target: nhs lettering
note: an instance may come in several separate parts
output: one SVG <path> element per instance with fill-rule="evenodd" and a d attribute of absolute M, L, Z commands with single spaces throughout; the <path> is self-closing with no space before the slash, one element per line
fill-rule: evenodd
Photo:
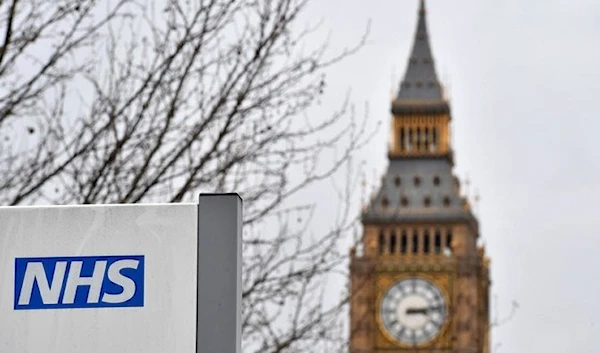
<path fill-rule="evenodd" d="M 144 305 L 144 256 L 138 255 L 129 256 L 59 257 L 37 258 L 15 258 L 15 269 L 14 310 L 42 309 L 96 308 L 103 307 L 140 307 Z"/>

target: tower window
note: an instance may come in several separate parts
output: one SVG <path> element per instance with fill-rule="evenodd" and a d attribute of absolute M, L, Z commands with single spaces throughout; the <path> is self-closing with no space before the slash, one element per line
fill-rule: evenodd
<path fill-rule="evenodd" d="M 420 151 L 421 147 L 421 130 L 418 126 L 416 129 L 416 147 L 417 151 Z"/>
<path fill-rule="evenodd" d="M 406 145 L 405 136 L 405 128 L 401 128 L 400 131 L 400 150 L 403 151 L 405 150 L 405 143 Z"/>
<path fill-rule="evenodd" d="M 395 186 L 398 187 L 401 185 L 401 178 L 398 176 L 396 176 L 394 180 Z"/>
<path fill-rule="evenodd" d="M 395 232 L 392 231 L 391 236 L 390 234 L 389 248 L 389 252 L 390 254 L 394 254 L 396 251 L 397 242 L 397 238 Z"/>
<path fill-rule="evenodd" d="M 407 197 L 405 196 L 404 195 L 401 199 L 401 205 L 404 207 L 408 206 L 409 202 Z"/>
<path fill-rule="evenodd" d="M 382 200 L 382 206 L 383 208 L 387 208 L 389 205 L 389 200 L 386 198 L 388 197 L 384 197 Z"/>
<path fill-rule="evenodd" d="M 379 234 L 379 241 L 378 246 L 379 244 L 379 253 L 382 254 L 384 253 L 385 249 L 385 235 L 382 229 Z"/>
<path fill-rule="evenodd" d="M 445 207 L 449 207 L 451 202 L 450 198 L 447 196 L 445 196 L 443 200 L 443 203 Z"/>
<path fill-rule="evenodd" d="M 408 240 L 407 238 L 407 234 L 405 230 L 403 230 L 401 234 L 401 239 L 400 246 L 401 246 L 400 250 L 402 254 L 405 254 L 407 251 L 407 244 Z"/>
<path fill-rule="evenodd" d="M 431 204 L 431 198 L 428 196 L 427 195 L 424 199 L 424 205 L 425 207 L 429 207 Z"/>
<path fill-rule="evenodd" d="M 440 176 L 434 176 L 433 180 L 433 184 L 436 186 L 439 186 L 441 181 L 439 177 Z"/>
<path fill-rule="evenodd" d="M 414 129 L 410 128 L 408 130 L 408 142 L 407 149 L 410 151 L 412 149 L 413 139 L 413 130 Z"/>
<path fill-rule="evenodd" d="M 434 151 L 437 150 L 438 142 L 438 136 L 437 127 L 433 127 L 432 129 L 432 133 L 433 147 Z"/>
<path fill-rule="evenodd" d="M 414 253 L 418 253 L 419 246 L 419 242 L 418 231 L 416 230 L 413 231 L 412 248 L 412 252 Z"/>
<path fill-rule="evenodd" d="M 453 249 L 452 248 L 452 242 L 453 238 L 452 231 L 449 229 L 448 228 L 446 238 L 445 251 L 447 254 L 451 254 Z"/>
<path fill-rule="evenodd" d="M 424 234 L 424 238 L 423 240 L 424 244 L 423 245 L 423 249 L 424 253 L 428 254 L 430 251 L 430 234 L 428 230 L 425 230 Z"/>
<path fill-rule="evenodd" d="M 429 146 L 429 128 L 425 127 L 424 132 L 424 144 L 426 147 L 427 149 Z"/>
<path fill-rule="evenodd" d="M 416 176 L 414 178 L 414 185 L 418 187 L 421 183 L 421 181 L 420 177 Z"/>
<path fill-rule="evenodd" d="M 437 229 L 435 230 L 434 243 L 434 250 L 435 254 L 440 254 L 441 250 L 441 234 L 439 229 Z"/>

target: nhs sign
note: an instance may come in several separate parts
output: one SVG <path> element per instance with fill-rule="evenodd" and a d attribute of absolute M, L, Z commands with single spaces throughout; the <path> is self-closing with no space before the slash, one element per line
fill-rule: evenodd
<path fill-rule="evenodd" d="M 165 352 L 194 353 L 196 341 L 196 308 L 198 248 L 198 204 L 194 203 L 176 204 L 89 205 L 0 207 L 0 353 L 89 353 L 128 352 L 161 353 Z M 214 284 L 212 278 L 207 278 L 205 287 Z M 212 267 L 214 277 L 224 276 Z M 213 254 L 219 255 L 218 249 L 206 248 Z"/>
<path fill-rule="evenodd" d="M 213 352 L 240 353 L 241 314 L 241 238 L 242 202 L 238 195 L 203 195 L 195 203 L 157 204 L 38 206 L 0 207 L 0 353 L 78 353 L 135 352 L 154 353 L 175 352 L 182 353 Z"/>
<path fill-rule="evenodd" d="M 107 307 L 142 307 L 144 303 L 144 255 L 132 255 L 130 256 L 103 256 L 67 257 L 15 258 L 15 265 L 14 310 L 40 309 L 98 308 Z"/>

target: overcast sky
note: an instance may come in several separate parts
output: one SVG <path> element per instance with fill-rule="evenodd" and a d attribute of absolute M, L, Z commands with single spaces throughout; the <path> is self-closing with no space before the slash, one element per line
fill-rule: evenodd
<path fill-rule="evenodd" d="M 513 299 L 519 302 L 520 308 L 513 320 L 493 332 L 493 342 L 503 344 L 497 352 L 559 353 L 570 351 L 582 353 L 600 351 L 600 282 L 597 277 L 600 260 L 599 217 L 596 210 L 600 207 L 600 113 L 600 0 L 428 0 L 429 31 L 439 76 L 450 89 L 453 112 L 453 136 L 456 155 L 456 174 L 463 180 L 468 176 L 481 195 L 478 211 L 482 235 L 492 260 L 493 294 L 498 296 L 500 314 L 507 314 Z M 379 175 L 385 171 L 391 88 L 395 89 L 405 69 L 417 18 L 418 0 L 317 0 L 309 8 L 310 18 L 323 18 L 323 31 L 331 32 L 331 41 L 337 46 L 351 44 L 360 36 L 370 18 L 371 28 L 368 45 L 359 53 L 338 66 L 329 76 L 326 107 L 335 108 L 349 88 L 359 111 L 367 103 L 372 127 L 380 120 L 385 124 L 361 156 L 368 160 L 368 174 L 373 184 L 373 170 Z"/>

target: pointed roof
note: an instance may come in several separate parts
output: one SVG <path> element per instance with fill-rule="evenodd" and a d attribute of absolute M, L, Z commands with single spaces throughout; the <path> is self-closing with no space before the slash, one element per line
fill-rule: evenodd
<path fill-rule="evenodd" d="M 437 76 L 431 49 L 427 27 L 425 1 L 421 0 L 418 21 L 412 50 L 404 78 L 398 91 L 397 100 L 419 100 L 417 101 L 427 100 L 444 101 L 442 89 Z"/>
<path fill-rule="evenodd" d="M 468 206 L 467 199 L 460 194 L 458 181 L 452 172 L 452 165 L 447 159 L 399 159 L 391 160 L 387 170 L 383 177 L 379 188 L 362 214 L 362 223 L 371 224 L 419 223 L 455 222 L 468 222 L 477 227 L 477 221 Z"/>

